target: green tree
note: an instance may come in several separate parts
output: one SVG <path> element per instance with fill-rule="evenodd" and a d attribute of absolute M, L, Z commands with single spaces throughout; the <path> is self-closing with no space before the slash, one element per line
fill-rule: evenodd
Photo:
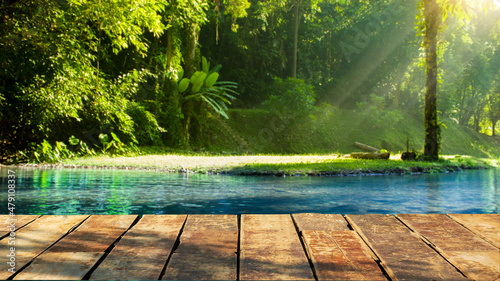
<path fill-rule="evenodd" d="M 487 100 L 486 112 L 488 118 L 491 123 L 491 126 L 492 136 L 496 136 L 496 125 L 500 119 L 500 83 L 498 79 L 492 89 Z M 500 77 L 496 78 L 499 79 Z"/>
<path fill-rule="evenodd" d="M 294 11 L 293 16 L 293 48 L 292 61 L 291 74 L 292 78 L 297 78 L 298 53 L 299 34 L 299 30 L 300 24 L 304 15 L 304 11 L 307 11 L 309 13 L 309 17 L 313 18 L 315 13 L 319 11 L 319 4 L 324 0 L 293 0 L 292 6 Z M 345 0 L 337 1 L 336 2 L 346 3 Z"/>
<path fill-rule="evenodd" d="M 425 50 L 426 60 L 426 84 L 424 124 L 425 122 L 425 133 L 424 156 L 430 159 L 438 159 L 439 155 L 440 128 L 438 123 L 437 108 L 438 72 L 438 59 L 437 52 L 438 34 L 444 19 L 450 14 L 463 18 L 469 16 L 467 8 L 470 5 L 478 4 L 480 3 L 464 0 L 422 0 L 419 5 L 422 15 L 420 24 L 420 28 L 424 35 L 423 45 Z M 483 9 L 487 9 L 494 6 L 493 0 L 488 0 L 483 3 Z"/>
<path fill-rule="evenodd" d="M 164 27 L 158 14 L 164 7 L 164 2 L 154 0 L 118 2 L 100 1 L 83 1 L 75 0 L 64 2 L 50 0 L 22 2 L 14 1 L 4 1 L 1 5 L 3 16 L 7 21 L 2 27 L 0 39 L 4 55 L 0 60 L 6 71 L 0 73 L 1 77 L 0 91 L 7 99 L 1 109 L 4 121 L 8 122 L 6 129 L 19 134 L 20 141 L 16 145 L 15 150 L 22 150 L 29 147 L 32 142 L 41 143 L 42 139 L 66 141 L 71 134 L 78 132 L 79 136 L 83 140 L 85 132 L 95 130 L 93 140 L 86 140 L 98 144 L 97 135 L 101 129 L 115 130 L 132 140 L 134 131 L 133 120 L 125 111 L 133 94 L 137 91 L 137 84 L 144 76 L 142 71 L 123 71 L 111 75 L 103 70 L 103 65 L 110 69 L 112 58 L 118 55 L 121 51 L 133 49 L 143 57 L 149 48 L 143 33 L 148 32 L 158 37 L 163 31 Z"/>
<path fill-rule="evenodd" d="M 425 106 L 425 134 L 424 155 L 431 159 L 438 159 L 439 155 L 439 132 L 440 128 L 438 123 L 437 110 L 437 95 L 438 81 L 437 77 L 438 73 L 437 50 L 438 33 L 442 20 L 442 8 L 437 2 L 437 0 L 423 0 L 424 21 L 425 25 L 424 36 L 424 45 L 426 56 L 426 83 Z"/>

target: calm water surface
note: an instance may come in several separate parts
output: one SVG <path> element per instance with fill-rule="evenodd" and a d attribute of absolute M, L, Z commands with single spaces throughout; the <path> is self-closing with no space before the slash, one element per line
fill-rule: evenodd
<path fill-rule="evenodd" d="M 221 214 L 238 214 L 249 213 L 272 214 L 306 212 L 350 214 L 360 214 L 379 213 L 387 214 L 408 213 L 500 213 L 500 170 L 469 171 L 460 173 L 394 176 L 318 177 L 259 177 L 171 174 L 160 172 L 123 170 L 49 169 L 18 168 L 14 169 L 16 176 L 16 214 Z M 0 167 L 0 214 L 7 214 L 7 168 Z"/>

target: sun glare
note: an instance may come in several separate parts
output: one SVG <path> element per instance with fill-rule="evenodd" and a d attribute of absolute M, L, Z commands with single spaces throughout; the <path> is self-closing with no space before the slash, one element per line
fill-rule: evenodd
<path fill-rule="evenodd" d="M 491 8 L 496 9 L 500 8 L 500 0 L 492 0 L 494 1 L 488 0 L 468 0 L 468 5 L 473 8 L 479 8 L 481 9 L 485 7 L 484 5 L 486 4 L 490 7 L 487 7 L 491 9 Z M 489 2 L 491 3 L 488 3 Z"/>

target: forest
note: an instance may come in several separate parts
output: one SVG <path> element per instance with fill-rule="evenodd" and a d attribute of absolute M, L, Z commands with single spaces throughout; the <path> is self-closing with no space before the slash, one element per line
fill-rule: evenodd
<path fill-rule="evenodd" d="M 0 159 L 54 160 L 50 151 L 56 150 L 59 157 L 109 151 L 119 153 L 150 146 L 190 150 L 206 147 L 210 141 L 211 121 L 231 118 L 231 111 L 268 112 L 279 120 L 284 146 L 290 146 L 299 127 L 307 120 L 344 112 L 368 114 L 385 126 L 410 117 L 426 124 L 425 150 L 431 149 L 430 156 L 437 155 L 442 120 L 494 137 L 500 116 L 500 1 L 494 0 L 169 0 L 4 0 L 0 4 Z M 438 144 L 430 148 L 427 138 Z M 436 108 L 428 112 L 428 102 Z M 426 99 L 434 93 L 434 101 Z"/>

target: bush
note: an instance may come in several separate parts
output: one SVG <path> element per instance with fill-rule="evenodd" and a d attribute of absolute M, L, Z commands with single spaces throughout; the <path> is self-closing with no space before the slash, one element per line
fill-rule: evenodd
<path fill-rule="evenodd" d="M 273 112 L 285 122 L 290 124 L 294 124 L 311 115 L 315 109 L 315 102 L 316 95 L 313 86 L 306 84 L 302 79 L 288 78 L 285 81 L 279 78 L 275 78 L 271 93 L 268 99 L 264 102 L 264 106 L 272 112 Z"/>
<path fill-rule="evenodd" d="M 155 116 L 150 112 L 145 109 L 145 107 L 138 104 L 134 102 L 130 102 L 126 111 L 127 114 L 131 117 L 134 122 L 134 135 L 141 146 L 150 145 L 159 146 L 163 145 L 162 138 L 161 134 L 167 131 L 161 127 L 160 127 Z"/>
<path fill-rule="evenodd" d="M 374 94 L 370 94 L 370 102 L 362 102 L 356 103 L 360 113 L 367 118 L 373 120 L 377 128 L 381 128 L 388 125 L 398 123 L 404 119 L 401 111 L 393 109 L 387 109 L 385 105 L 385 97 L 380 97 Z"/>

